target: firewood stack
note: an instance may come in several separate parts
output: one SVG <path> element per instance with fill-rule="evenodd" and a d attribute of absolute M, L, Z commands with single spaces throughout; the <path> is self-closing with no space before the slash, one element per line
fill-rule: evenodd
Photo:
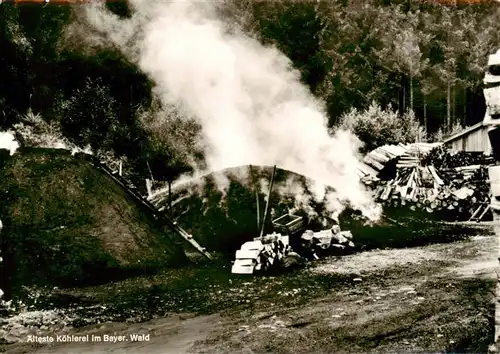
<path fill-rule="evenodd" d="M 494 158 L 490 156 L 486 155 L 481 152 L 466 152 L 462 151 L 453 153 L 443 146 L 438 146 L 431 150 L 426 156 L 422 158 L 422 165 L 432 165 L 438 169 L 475 165 L 484 165 L 486 166 L 494 164 Z"/>
<path fill-rule="evenodd" d="M 441 174 L 448 187 L 456 197 L 462 201 L 459 205 L 457 211 L 461 220 L 467 219 L 471 219 L 479 221 L 485 217 L 489 211 L 490 197 L 490 187 L 488 179 L 488 167 L 483 165 L 472 165 L 445 169 L 441 169 Z M 469 191 L 467 198 L 463 194 L 464 189 Z"/>
<path fill-rule="evenodd" d="M 349 231 L 341 231 L 339 226 L 336 225 L 330 229 L 314 232 L 311 230 L 306 230 L 301 237 L 302 246 L 301 249 L 302 255 L 307 258 L 315 259 L 332 254 L 336 251 L 343 251 L 356 248 L 353 242 L 353 234 Z"/>
<path fill-rule="evenodd" d="M 421 166 L 417 165 L 409 167 L 401 166 L 397 171 L 396 178 L 386 182 L 382 182 L 375 191 L 375 195 L 378 201 L 390 208 L 407 208 L 414 212 L 428 213 L 439 219 L 451 221 L 481 220 L 487 215 L 489 207 L 489 187 L 486 167 L 479 165 L 466 166 L 443 169 L 438 171 L 433 165 Z"/>
<path fill-rule="evenodd" d="M 399 167 L 412 167 L 419 163 L 420 158 L 441 145 L 440 143 L 411 143 L 413 144 L 384 145 L 372 151 L 365 156 L 363 162 L 370 166 L 378 172 L 380 172 L 392 162 L 397 162 Z"/>
<path fill-rule="evenodd" d="M 300 258 L 302 261 L 318 259 L 322 256 L 327 256 L 336 251 L 342 251 L 354 249 L 353 236 L 350 231 L 341 231 L 339 225 L 335 225 L 330 229 L 314 232 L 310 230 L 306 230 L 300 238 L 301 243 L 297 254 L 291 247 L 289 243 L 289 236 L 283 236 L 278 233 L 274 233 L 261 237 L 256 238 L 252 241 L 247 242 L 242 245 L 240 250 L 236 251 L 236 258 L 233 264 L 231 272 L 234 274 L 252 274 L 265 272 L 271 269 L 279 266 L 283 268 L 287 268 L 287 257 Z"/>
<path fill-rule="evenodd" d="M 236 258 L 231 270 L 233 274 L 253 274 L 257 272 L 264 272 L 268 270 L 279 263 L 291 250 L 289 243 L 289 236 L 283 236 L 277 232 L 260 238 L 256 238 L 252 241 L 247 242 L 242 245 L 240 250 L 236 251 Z"/>

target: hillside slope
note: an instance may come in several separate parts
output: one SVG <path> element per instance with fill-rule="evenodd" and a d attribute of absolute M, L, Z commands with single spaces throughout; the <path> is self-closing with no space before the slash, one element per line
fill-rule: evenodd
<path fill-rule="evenodd" d="M 183 261 L 185 256 L 174 240 L 175 236 L 156 222 L 126 191 L 103 172 L 81 157 L 73 156 L 67 151 L 48 149 L 23 149 L 6 161 L 0 172 L 0 217 L 4 225 L 2 236 L 2 250 L 7 284 L 0 284 L 6 289 L 20 285 L 45 284 L 68 286 L 107 281 L 132 272 L 148 271 Z"/>

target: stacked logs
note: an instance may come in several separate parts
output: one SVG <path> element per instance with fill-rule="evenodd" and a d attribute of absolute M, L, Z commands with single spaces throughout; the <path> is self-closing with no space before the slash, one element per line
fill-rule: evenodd
<path fill-rule="evenodd" d="M 437 218 L 450 221 L 482 220 L 488 215 L 489 207 L 489 187 L 487 173 L 487 167 L 479 165 L 467 166 L 444 169 L 438 172 L 432 165 L 426 166 L 417 166 L 398 168 L 396 178 L 379 184 L 375 191 L 375 198 L 385 206 L 391 208 L 406 208 L 414 212 L 431 214 Z"/>
<path fill-rule="evenodd" d="M 441 145 L 440 143 L 415 143 L 411 144 L 384 145 L 370 152 L 364 157 L 363 162 L 373 168 L 378 172 L 382 171 L 385 168 L 394 160 L 398 160 L 398 164 L 402 167 L 409 167 L 408 165 L 412 166 L 418 163 L 420 158 Z"/>
<path fill-rule="evenodd" d="M 232 266 L 232 274 L 252 274 L 266 271 L 277 264 L 292 251 L 289 242 L 289 236 L 283 236 L 277 232 L 260 238 L 256 238 L 252 241 L 247 242 L 242 245 L 240 250 L 236 251 L 235 260 Z"/>
<path fill-rule="evenodd" d="M 453 152 L 447 149 L 443 146 L 438 146 L 431 150 L 421 161 L 422 165 L 432 165 L 438 169 L 475 165 L 491 165 L 495 163 L 494 158 L 481 152 L 467 152 L 463 151 L 457 152 Z"/>
<path fill-rule="evenodd" d="M 308 260 L 315 260 L 327 255 L 337 254 L 354 249 L 353 236 L 350 231 L 341 231 L 339 225 L 335 225 L 330 229 L 314 232 L 307 229 L 300 237 L 300 245 L 296 251 L 292 249 L 289 243 L 289 236 L 283 236 L 278 233 L 274 233 L 261 237 L 256 238 L 252 241 L 246 242 L 241 246 L 241 249 L 236 251 L 235 258 L 231 271 L 234 274 L 256 274 L 265 272 L 277 267 L 286 268 L 291 267 L 292 263 L 301 264 Z"/>

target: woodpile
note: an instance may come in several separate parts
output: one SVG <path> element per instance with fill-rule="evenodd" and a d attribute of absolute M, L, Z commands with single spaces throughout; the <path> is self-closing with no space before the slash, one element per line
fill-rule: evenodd
<path fill-rule="evenodd" d="M 414 143 L 412 144 L 385 145 L 373 150 L 364 157 L 363 162 L 379 172 L 380 172 L 392 162 L 397 162 L 399 167 L 411 167 L 417 164 L 422 156 L 424 156 L 437 147 L 441 145 L 440 143 Z"/>
<path fill-rule="evenodd" d="M 371 180 L 361 179 L 366 185 L 371 186 L 377 200 L 387 208 L 403 213 L 407 213 L 451 221 L 481 220 L 492 217 L 489 211 L 490 195 L 487 167 L 495 163 L 494 158 L 479 152 L 452 152 L 440 143 L 416 143 L 412 144 L 386 145 L 378 148 L 366 155 L 363 162 L 368 165 L 376 171 L 378 179 Z"/>
<path fill-rule="evenodd" d="M 354 248 L 353 237 L 352 233 L 349 231 L 341 231 L 339 226 L 336 225 L 330 229 L 317 232 L 313 232 L 312 230 L 307 230 L 301 237 L 301 249 L 298 251 L 305 257 L 311 259 L 318 259 L 323 256 L 327 256 L 337 251 L 343 251 Z"/>
<path fill-rule="evenodd" d="M 294 266 L 307 260 L 313 260 L 331 254 L 336 251 L 343 251 L 354 248 L 353 237 L 352 233 L 348 231 L 341 231 L 339 225 L 334 225 L 331 229 L 314 232 L 310 230 L 306 230 L 300 237 L 300 244 L 296 253 L 289 244 L 290 236 L 284 236 L 279 233 L 273 233 L 262 237 L 256 238 L 252 241 L 247 242 L 242 245 L 240 250 L 237 250 L 231 272 L 234 274 L 252 274 L 265 272 L 277 267 L 286 268 L 290 268 L 293 262 Z M 293 217 L 289 215 L 286 219 L 287 223 L 298 223 Z"/>
<path fill-rule="evenodd" d="M 433 166 L 417 166 L 399 168 L 395 179 L 381 183 L 375 190 L 375 195 L 378 201 L 390 208 L 406 208 L 412 211 L 430 214 L 440 219 L 451 221 L 482 220 L 487 214 L 489 209 L 490 194 L 487 173 L 487 167 L 480 165 L 465 166 L 438 170 Z"/>
<path fill-rule="evenodd" d="M 264 272 L 277 265 L 288 253 L 292 251 L 289 242 L 289 236 L 283 236 L 277 232 L 260 238 L 256 238 L 252 241 L 247 242 L 242 245 L 240 250 L 236 251 L 236 258 L 231 269 L 233 274 L 253 274 L 257 272 Z"/>
<path fill-rule="evenodd" d="M 494 158 L 481 152 L 466 152 L 462 151 L 458 152 L 453 152 L 447 149 L 442 145 L 431 150 L 422 160 L 422 165 L 432 165 L 437 169 L 461 167 L 461 166 L 480 165 L 491 165 L 495 163 Z"/>

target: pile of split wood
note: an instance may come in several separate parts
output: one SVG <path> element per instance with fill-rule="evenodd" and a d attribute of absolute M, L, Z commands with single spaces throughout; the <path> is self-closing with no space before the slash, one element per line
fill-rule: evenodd
<path fill-rule="evenodd" d="M 440 143 L 412 143 L 414 144 L 384 145 L 372 151 L 366 155 L 363 161 L 365 163 L 374 169 L 378 172 L 382 171 L 385 168 L 392 162 L 397 163 L 398 167 L 411 167 L 417 165 L 421 158 L 427 154 L 432 150 L 440 146 Z"/>
<path fill-rule="evenodd" d="M 327 256 L 333 251 L 339 250 L 344 251 L 348 249 L 353 249 L 355 246 L 353 242 L 353 234 L 349 231 L 341 231 L 339 226 L 336 225 L 330 229 L 317 232 L 313 232 L 312 230 L 307 230 L 301 237 L 301 245 L 302 250 L 300 250 L 303 256 L 310 259 L 318 259 L 322 256 Z"/>
<path fill-rule="evenodd" d="M 462 151 L 453 153 L 442 145 L 431 150 L 426 156 L 422 158 L 422 165 L 432 165 L 437 169 L 458 167 L 476 165 L 491 165 L 495 163 L 494 158 L 481 152 L 466 152 Z"/>
<path fill-rule="evenodd" d="M 438 171 L 433 165 L 423 166 L 416 165 L 411 167 L 400 167 L 397 171 L 396 178 L 379 184 L 375 192 L 376 198 L 386 206 L 396 208 L 406 207 L 413 211 L 419 211 L 429 213 L 441 219 L 451 221 L 482 220 L 488 213 L 490 200 L 488 179 L 486 166 L 477 165 L 448 168 L 444 168 Z"/>
<path fill-rule="evenodd" d="M 233 274 L 252 274 L 256 272 L 264 272 L 268 270 L 273 266 L 278 264 L 288 253 L 292 251 L 289 242 L 289 236 L 283 236 L 277 232 L 260 238 L 256 238 L 252 241 L 247 242 L 242 245 L 240 250 L 236 251 L 236 258 L 231 269 Z"/>
<path fill-rule="evenodd" d="M 283 236 L 279 233 L 275 233 L 247 242 L 242 245 L 240 250 L 236 251 L 236 258 L 231 269 L 233 274 L 252 274 L 267 271 L 273 267 L 280 267 L 287 268 L 291 260 L 300 262 L 317 259 L 321 257 L 329 255 L 336 251 L 343 251 L 354 248 L 353 237 L 351 231 L 341 231 L 339 225 L 334 225 L 331 229 L 314 232 L 310 230 L 306 230 L 300 237 L 300 245 L 297 250 L 293 250 L 289 243 L 289 236 Z"/>

